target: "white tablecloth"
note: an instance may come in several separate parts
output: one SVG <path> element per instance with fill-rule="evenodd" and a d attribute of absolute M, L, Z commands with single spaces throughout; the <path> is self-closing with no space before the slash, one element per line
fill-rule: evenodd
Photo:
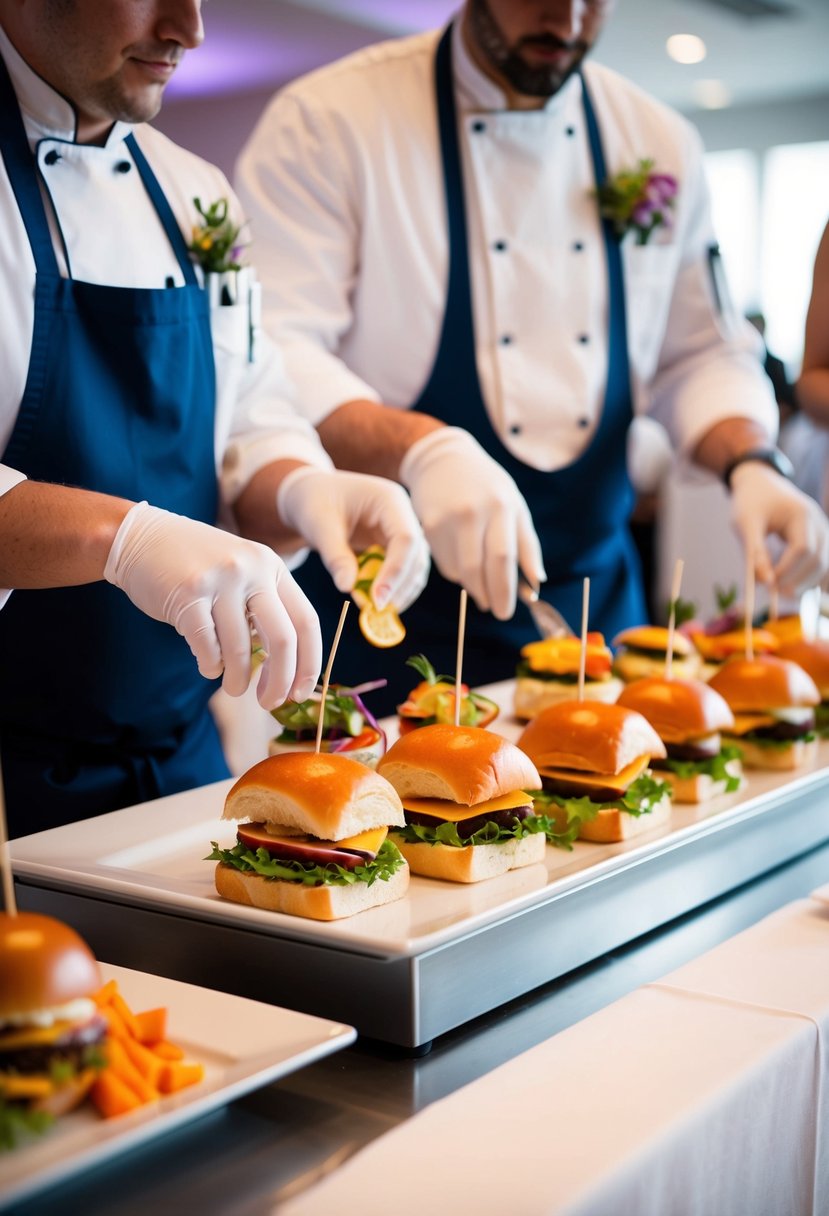
<path fill-rule="evenodd" d="M 829 1214 L 829 1084 L 825 1047 L 829 1032 L 829 907 L 812 899 L 789 906 L 656 984 L 644 987 L 430 1107 L 377 1140 L 320 1183 L 279 1209 L 286 1216 L 359 1212 L 364 1216 L 423 1216 L 423 1212 L 509 1216 L 809 1216 Z"/>

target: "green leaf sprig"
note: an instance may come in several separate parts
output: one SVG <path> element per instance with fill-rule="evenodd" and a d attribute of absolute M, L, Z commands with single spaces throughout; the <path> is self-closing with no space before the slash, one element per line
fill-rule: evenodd
<path fill-rule="evenodd" d="M 241 258 L 246 244 L 240 240 L 243 225 L 236 224 L 229 216 L 227 198 L 222 198 L 206 206 L 196 197 L 193 201 L 201 222 L 193 226 L 191 242 L 188 246 L 188 252 L 205 273 L 221 273 L 240 270 L 242 266 Z"/>

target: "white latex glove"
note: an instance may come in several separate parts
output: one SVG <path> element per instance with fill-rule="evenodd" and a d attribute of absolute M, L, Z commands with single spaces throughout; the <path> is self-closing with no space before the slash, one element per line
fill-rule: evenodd
<path fill-rule="evenodd" d="M 391 602 L 400 612 L 409 606 L 422 591 L 428 577 L 430 559 L 427 543 L 408 496 L 398 484 L 384 478 L 305 466 L 288 473 L 277 491 L 277 510 L 283 523 L 301 535 L 319 554 L 338 590 L 349 593 L 359 578 L 356 554 L 375 544 L 384 547 L 385 559 L 376 576 L 372 588 L 372 597 L 377 607 L 382 608 Z"/>
<path fill-rule="evenodd" d="M 829 567 L 829 522 L 818 504 L 771 468 L 759 462 L 746 462 L 735 469 L 731 478 L 731 518 L 747 552 L 752 556 L 756 578 L 763 583 L 776 585 L 784 595 L 797 596 L 821 582 Z M 764 538 L 772 534 L 778 535 L 784 543 L 784 550 L 776 566 L 771 565 Z"/>
<path fill-rule="evenodd" d="M 322 656 L 319 622 L 311 605 L 276 554 L 268 547 L 144 503 L 136 504 L 124 518 L 109 553 L 103 577 L 126 593 L 135 605 L 152 618 L 171 624 L 187 641 L 203 676 L 213 679 L 224 672 L 223 689 L 232 696 L 241 696 L 250 684 L 252 623 L 268 655 L 256 691 L 262 707 L 270 709 L 290 698 L 301 701 L 311 695 L 320 671 Z"/>
<path fill-rule="evenodd" d="M 540 546 L 527 504 L 509 474 L 483 450 L 473 437 L 460 428 L 446 427 L 430 432 L 410 447 L 401 464 L 401 479 L 408 488 L 437 565 L 444 577 L 465 587 L 482 611 L 491 611 L 498 619 L 509 619 L 515 611 L 518 567 L 535 588 L 546 578 Z"/>

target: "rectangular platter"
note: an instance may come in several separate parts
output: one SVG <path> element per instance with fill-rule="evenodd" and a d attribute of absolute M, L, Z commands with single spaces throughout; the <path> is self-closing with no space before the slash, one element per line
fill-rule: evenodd
<path fill-rule="evenodd" d="M 648 932 L 829 839 L 829 742 L 820 742 L 815 763 L 795 773 L 750 773 L 744 790 L 699 807 L 675 807 L 669 827 L 615 846 L 577 843 L 572 852 L 547 847 L 546 862 L 471 886 L 413 877 L 407 898 L 335 923 L 313 922 L 222 901 L 213 888 L 213 865 L 203 860 L 213 840 L 230 845 L 235 828 L 219 819 L 228 781 L 14 841 L 11 850 L 21 906 L 65 917 L 84 934 L 98 954 L 127 965 L 349 1023 L 368 1036 L 417 1050 L 447 1031 Z M 504 713 L 492 728 L 515 740 L 522 727 Z M 512 684 L 482 689 L 506 708 L 511 704 Z"/>

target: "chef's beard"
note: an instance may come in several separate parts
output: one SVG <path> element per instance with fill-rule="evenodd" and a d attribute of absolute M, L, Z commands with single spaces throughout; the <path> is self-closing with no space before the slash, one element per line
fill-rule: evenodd
<path fill-rule="evenodd" d="M 574 52 L 573 57 L 564 68 L 554 65 L 531 66 L 521 57 L 520 48 L 524 39 L 510 47 L 493 16 L 486 0 L 469 0 L 468 9 L 471 31 L 479 48 L 490 63 L 517 93 L 526 96 L 548 98 L 554 95 L 578 68 L 590 49 L 590 44 L 580 40 L 567 43 L 551 34 L 534 36 L 527 40 L 539 46 Z"/>

